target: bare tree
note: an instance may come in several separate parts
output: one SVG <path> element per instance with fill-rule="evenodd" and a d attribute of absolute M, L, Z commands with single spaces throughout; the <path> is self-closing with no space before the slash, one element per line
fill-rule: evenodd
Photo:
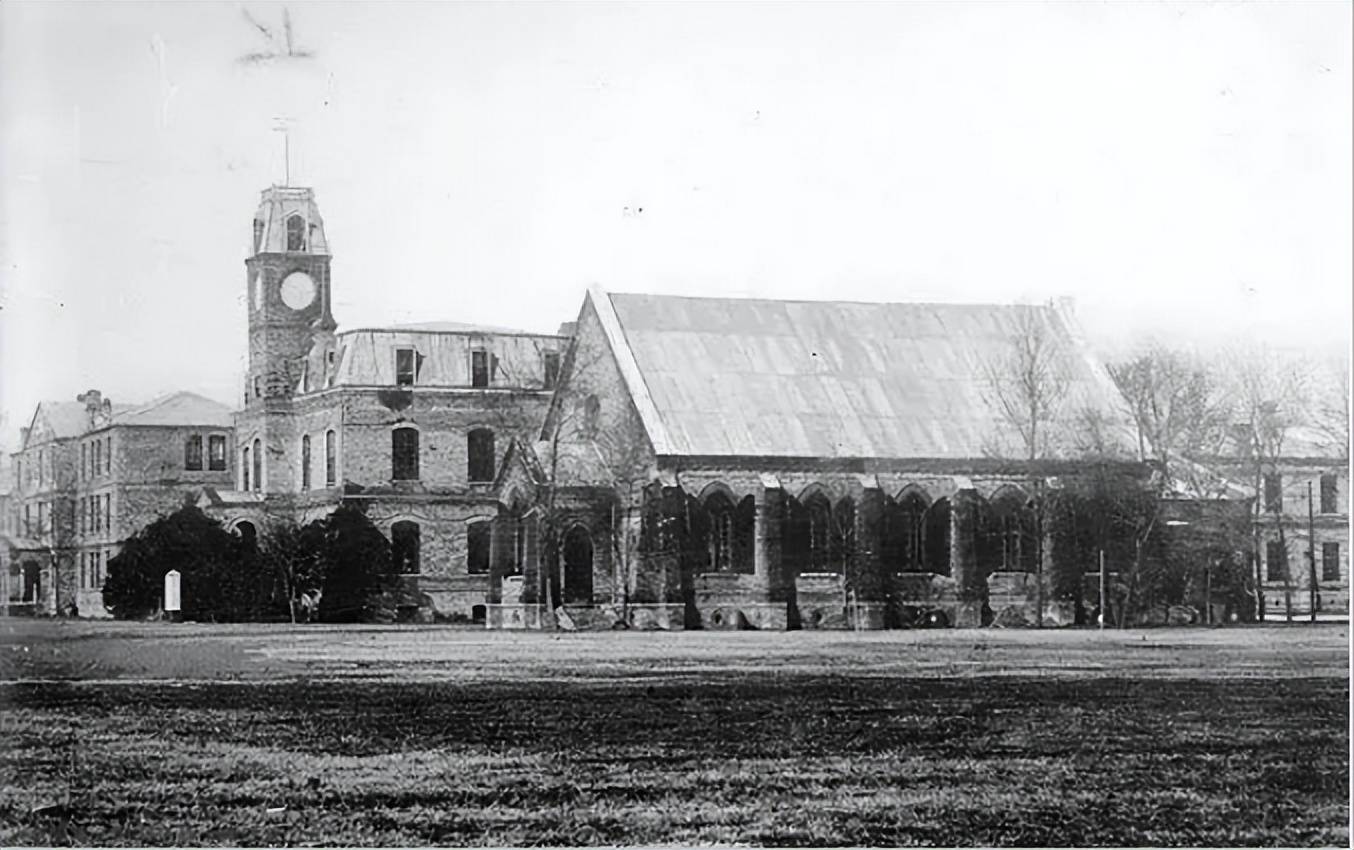
<path fill-rule="evenodd" d="M 984 365 L 989 401 L 1005 424 L 1018 435 L 1029 475 L 1031 495 L 1035 512 L 1037 623 L 1042 628 L 1044 608 L 1044 589 L 1043 544 L 1046 504 L 1043 482 L 1037 470 L 1038 461 L 1050 456 L 1054 448 L 1053 425 L 1067 398 L 1070 378 L 1064 368 L 1062 344 L 1044 317 L 1044 311 L 1032 307 L 1018 310 L 1015 325 L 1001 354 Z"/>
<path fill-rule="evenodd" d="M 1260 529 L 1266 508 L 1263 484 L 1266 471 L 1276 472 L 1289 432 L 1309 415 L 1309 390 L 1308 373 L 1296 360 L 1264 345 L 1251 345 L 1226 353 L 1219 366 L 1222 379 L 1228 386 L 1236 405 L 1238 449 L 1251 465 L 1255 494 L 1255 579 L 1259 617 L 1263 620 L 1264 612 L 1259 552 Z M 1283 500 L 1281 495 L 1272 512 L 1284 560 L 1284 578 L 1287 619 L 1292 618 L 1292 592 L 1291 573 L 1287 564 L 1287 544 L 1283 522 Z"/>
<path fill-rule="evenodd" d="M 1341 359 L 1329 362 L 1323 370 L 1326 383 L 1313 406 L 1312 419 L 1326 446 L 1336 457 L 1347 463 L 1349 459 L 1351 433 L 1350 428 L 1350 371 L 1348 362 Z"/>
<path fill-rule="evenodd" d="M 1224 449 L 1232 416 L 1232 405 L 1228 394 L 1208 370 L 1181 354 L 1157 345 L 1129 361 L 1109 365 L 1110 375 L 1128 402 L 1137 431 L 1140 459 L 1153 461 L 1164 477 L 1181 479 L 1196 493 L 1217 492 L 1220 477 L 1204 475 L 1198 461 L 1218 456 Z"/>

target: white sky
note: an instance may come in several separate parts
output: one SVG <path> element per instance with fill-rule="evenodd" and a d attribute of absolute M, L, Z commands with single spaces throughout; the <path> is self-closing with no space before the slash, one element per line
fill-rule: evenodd
<path fill-rule="evenodd" d="M 1092 343 L 1111 352 L 1146 335 L 1209 346 L 1247 338 L 1344 351 L 1351 326 L 1351 88 L 1351 5 L 1344 2 L 1253 4 L 1058 3 L 754 4 L 293 4 L 296 44 L 314 59 L 245 65 L 237 57 L 269 47 L 241 10 L 280 32 L 283 8 L 266 4 L 2 3 L 0 20 L 0 441 L 11 442 L 40 399 L 70 399 L 91 386 L 124 403 L 186 388 L 235 404 L 246 347 L 244 260 L 259 190 L 282 179 L 282 145 L 273 116 L 292 115 L 292 184 L 315 186 L 333 252 L 335 316 L 342 326 L 449 319 L 549 331 L 576 316 L 585 287 L 692 294 L 871 300 L 1013 301 L 1072 295 Z"/>

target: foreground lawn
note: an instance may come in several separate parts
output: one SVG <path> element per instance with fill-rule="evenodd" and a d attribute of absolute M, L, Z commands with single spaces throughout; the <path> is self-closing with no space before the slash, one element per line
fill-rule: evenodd
<path fill-rule="evenodd" d="M 411 629 L 253 632 L 247 629 L 128 630 L 112 624 L 65 632 L 22 629 L 9 635 L 0 760 L 0 844 L 459 845 L 733 843 L 788 845 L 1347 845 L 1348 681 L 1334 663 L 1346 653 L 1344 629 L 1164 632 L 1127 635 L 944 632 L 900 635 L 621 635 L 531 636 Z"/>

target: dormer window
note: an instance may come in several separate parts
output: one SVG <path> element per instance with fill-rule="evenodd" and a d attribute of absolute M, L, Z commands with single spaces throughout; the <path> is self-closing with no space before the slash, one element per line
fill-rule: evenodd
<path fill-rule="evenodd" d="M 253 221 L 253 251 L 256 255 L 260 251 L 264 229 L 264 222 L 258 218 Z"/>
<path fill-rule="evenodd" d="M 395 353 L 395 381 L 397 386 L 412 386 L 416 381 L 420 358 L 414 348 L 396 348 Z"/>
<path fill-rule="evenodd" d="M 471 355 L 471 387 L 488 387 L 490 383 L 490 356 L 488 352 L 483 350 L 474 350 Z"/>
<path fill-rule="evenodd" d="M 306 224 L 303 218 L 297 214 L 287 218 L 287 251 L 306 251 Z"/>
<path fill-rule="evenodd" d="M 560 369 L 560 354 L 553 352 L 544 353 L 544 389 L 554 389 L 557 383 Z"/>

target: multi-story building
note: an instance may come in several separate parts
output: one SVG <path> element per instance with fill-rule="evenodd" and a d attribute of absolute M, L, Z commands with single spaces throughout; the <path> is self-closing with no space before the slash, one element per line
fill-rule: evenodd
<path fill-rule="evenodd" d="M 493 484 L 502 455 L 512 439 L 536 434 L 558 375 L 565 337 L 447 323 L 338 331 L 331 310 L 331 256 L 324 225 L 311 189 L 275 186 L 265 190 L 253 224 L 253 247 L 247 265 L 249 354 L 243 407 L 235 416 L 237 470 L 232 487 L 205 490 L 199 504 L 243 534 L 258 534 L 268 522 L 284 519 L 302 523 L 323 516 L 344 502 L 359 504 L 390 541 L 407 596 L 424 615 L 481 617 L 488 598 L 488 563 L 482 549 L 498 507 Z"/>
<path fill-rule="evenodd" d="M 1227 458 L 1217 462 L 1233 479 L 1257 489 L 1253 531 L 1259 574 L 1262 614 L 1267 620 L 1308 617 L 1312 614 L 1349 616 L 1349 481 L 1347 449 L 1312 427 L 1293 427 L 1284 436 L 1278 456 L 1257 461 L 1245 451 L 1244 442 Z"/>
<path fill-rule="evenodd" d="M 11 609 L 47 614 L 76 612 L 82 616 L 106 616 L 101 593 L 108 563 L 126 539 L 159 516 L 172 512 L 206 485 L 230 482 L 233 439 L 229 407 L 192 393 L 179 392 L 139 406 L 115 405 L 92 389 L 74 402 L 45 402 L 39 405 L 29 426 L 21 431 L 21 448 L 12 457 L 14 485 L 10 501 L 10 533 L 0 551 L 0 572 L 6 583 L 3 594 Z"/>

